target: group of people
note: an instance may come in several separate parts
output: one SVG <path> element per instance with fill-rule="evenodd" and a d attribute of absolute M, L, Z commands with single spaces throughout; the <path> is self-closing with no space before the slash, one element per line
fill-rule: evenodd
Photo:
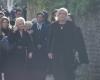
<path fill-rule="evenodd" d="M 31 21 L 25 21 L 25 19 L 24 18 L 20 16 L 16 18 L 14 27 L 10 26 L 10 20 L 6 17 L 5 16 L 3 12 L 0 12 L 0 68 L 1 78 L 3 78 L 6 80 L 45 80 L 47 75 L 49 74 L 53 74 L 55 80 L 75 80 L 75 76 L 74 72 L 77 66 L 81 64 L 87 64 L 89 63 L 88 56 L 86 52 L 85 44 L 84 42 L 80 28 L 76 26 L 73 20 L 69 14 L 68 10 L 65 8 L 61 8 L 56 10 L 52 13 L 53 16 L 51 21 L 48 20 L 48 15 L 47 11 L 43 11 L 36 14 L 36 19 L 35 19 Z M 78 59 L 75 57 L 76 53 L 78 53 Z"/>
<path fill-rule="evenodd" d="M 0 12 L 1 10 L 5 15 L 6 17 L 10 18 L 10 23 L 13 27 L 15 24 L 15 19 L 18 17 L 23 17 L 26 21 L 27 13 L 27 7 L 25 6 L 21 7 L 16 4 L 11 8 L 13 9 L 10 10 L 6 8 L 3 8 L 1 4 L 0 8 Z"/>

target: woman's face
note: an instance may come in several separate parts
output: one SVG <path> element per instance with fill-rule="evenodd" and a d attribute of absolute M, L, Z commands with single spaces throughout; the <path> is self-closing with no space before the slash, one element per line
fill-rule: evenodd
<path fill-rule="evenodd" d="M 31 30 L 30 29 L 29 25 L 26 24 L 24 28 L 25 31 Z"/>
<path fill-rule="evenodd" d="M 23 30 L 25 25 L 24 26 L 24 22 L 22 20 L 18 20 L 17 22 L 16 20 L 16 26 L 18 29 L 19 30 Z"/>
<path fill-rule="evenodd" d="M 3 20 L 2 23 L 2 28 L 5 29 L 9 27 L 9 21 L 5 20 Z"/>

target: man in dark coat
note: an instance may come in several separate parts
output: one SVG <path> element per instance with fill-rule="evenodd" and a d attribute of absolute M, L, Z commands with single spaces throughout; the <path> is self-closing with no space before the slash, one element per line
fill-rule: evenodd
<path fill-rule="evenodd" d="M 47 58 L 48 60 L 47 53 L 47 37 L 48 27 L 49 23 L 47 23 L 44 19 L 44 15 L 41 11 L 40 13 L 37 13 L 37 17 L 35 18 L 37 18 L 37 22 L 35 24 L 34 22 L 32 27 L 33 31 L 33 36 L 32 34 L 34 44 L 35 50 L 33 57 L 34 60 L 32 60 L 34 64 L 33 63 L 34 67 L 32 67 L 40 72 L 40 74 L 44 74 L 46 69 L 47 63 Z"/>
<path fill-rule="evenodd" d="M 68 13 L 67 9 L 63 8 L 60 8 L 57 13 L 57 20 L 58 18 L 57 22 L 53 23 L 50 27 L 49 42 L 48 51 L 49 51 L 48 55 L 49 59 L 53 60 L 53 68 L 55 80 L 74 80 L 75 78 L 74 69 L 75 71 L 75 52 L 78 52 L 79 54 L 79 59 L 81 64 L 86 64 L 88 63 L 88 59 L 84 43 L 82 35 L 80 29 L 76 27 L 75 26 L 71 21 L 68 21 L 66 20 Z"/>

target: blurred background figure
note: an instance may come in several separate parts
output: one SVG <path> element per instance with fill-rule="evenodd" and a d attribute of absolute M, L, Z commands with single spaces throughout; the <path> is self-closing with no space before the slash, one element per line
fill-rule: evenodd
<path fill-rule="evenodd" d="M 3 16 L 5 16 L 4 12 L 0 11 L 0 28 L 1 26 L 1 21 Z"/>
<path fill-rule="evenodd" d="M 44 15 L 44 19 L 45 23 L 50 24 L 50 22 L 48 18 L 49 18 L 49 16 L 48 11 L 44 10 L 43 11 Z"/>
<path fill-rule="evenodd" d="M 51 14 L 51 23 L 54 23 L 56 20 L 56 15 L 58 14 L 56 14 L 58 9 L 55 9 Z"/>
<path fill-rule="evenodd" d="M 30 34 L 32 34 L 33 33 L 32 26 L 33 25 L 31 21 L 27 21 L 25 22 L 25 26 L 24 30 L 28 32 Z"/>
<path fill-rule="evenodd" d="M 19 17 L 23 17 L 22 13 L 22 9 L 21 8 L 17 8 L 16 10 L 15 17 L 18 18 Z"/>

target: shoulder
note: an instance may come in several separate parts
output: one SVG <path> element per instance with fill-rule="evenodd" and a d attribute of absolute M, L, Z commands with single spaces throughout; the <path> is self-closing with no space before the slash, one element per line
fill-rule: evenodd
<path fill-rule="evenodd" d="M 74 23 L 71 21 L 67 21 L 66 24 L 68 26 L 74 30 L 76 31 L 80 31 L 80 27 L 79 27 Z"/>
<path fill-rule="evenodd" d="M 66 25 L 71 26 L 69 27 L 75 28 L 76 27 L 75 23 L 74 23 L 71 21 L 66 21 Z"/>
<path fill-rule="evenodd" d="M 32 25 L 32 29 L 36 28 L 37 24 L 35 21 Z"/>
<path fill-rule="evenodd" d="M 58 22 L 53 22 L 55 23 L 51 23 L 49 26 L 54 29 L 56 26 L 57 28 Z"/>
<path fill-rule="evenodd" d="M 17 30 L 12 33 L 17 34 L 20 32 Z"/>
<path fill-rule="evenodd" d="M 32 26 L 36 26 L 37 24 L 35 21 Z"/>

